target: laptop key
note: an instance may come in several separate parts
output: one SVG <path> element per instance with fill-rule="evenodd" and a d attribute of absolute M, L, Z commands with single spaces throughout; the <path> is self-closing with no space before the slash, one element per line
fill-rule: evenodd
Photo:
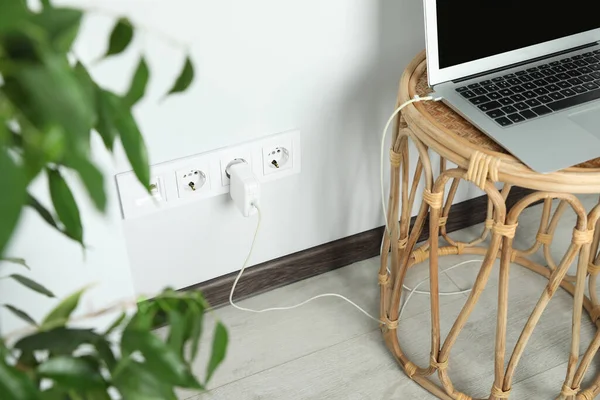
<path fill-rule="evenodd" d="M 579 77 L 580 80 L 585 83 L 588 82 L 593 82 L 595 79 L 590 75 L 581 75 L 583 76 Z"/>
<path fill-rule="evenodd" d="M 534 78 L 529 75 L 525 74 L 527 75 L 523 75 L 519 76 L 519 79 L 523 82 L 530 82 L 534 80 Z"/>
<path fill-rule="evenodd" d="M 508 115 L 508 117 L 512 122 L 517 123 L 522 122 L 526 120 L 527 119 L 517 113 L 512 114 Z"/>
<path fill-rule="evenodd" d="M 600 62 L 600 60 L 598 58 L 594 57 L 588 57 L 584 59 L 586 60 L 585 61 L 589 63 L 587 64 L 595 64 L 599 62 Z"/>
<path fill-rule="evenodd" d="M 500 77 L 495 77 L 497 78 L 493 78 L 492 81 L 492 82 L 497 83 L 504 80 L 504 78 Z"/>
<path fill-rule="evenodd" d="M 532 111 L 528 109 L 528 110 L 521 111 L 521 113 L 520 114 L 527 119 L 532 119 L 537 117 L 537 114 L 536 114 Z"/>
<path fill-rule="evenodd" d="M 533 110 L 537 115 L 542 116 L 547 114 L 552 113 L 552 109 L 544 105 L 538 107 L 532 108 L 532 112 Z"/>
<path fill-rule="evenodd" d="M 488 116 L 494 119 L 498 118 L 506 114 L 500 109 L 495 109 L 497 110 L 493 110 L 486 113 Z"/>
<path fill-rule="evenodd" d="M 546 76 L 551 76 L 555 74 L 555 70 L 554 72 L 551 68 L 543 70 L 540 72 Z"/>
<path fill-rule="evenodd" d="M 496 92 L 492 92 L 487 94 L 488 97 L 493 100 L 497 100 L 503 97 L 498 93 Z"/>
<path fill-rule="evenodd" d="M 501 81 L 496 83 L 496 85 L 501 89 L 505 89 L 510 87 L 511 85 L 506 81 Z"/>
<path fill-rule="evenodd" d="M 573 63 L 565 63 L 567 64 L 563 64 L 563 67 L 567 69 L 568 70 L 572 70 L 577 68 L 577 66 Z"/>
<path fill-rule="evenodd" d="M 513 106 L 520 111 L 521 111 L 529 109 L 529 106 L 523 102 L 517 102 L 519 103 L 515 103 Z"/>
<path fill-rule="evenodd" d="M 516 93 L 521 93 L 527 90 L 522 86 L 520 85 L 515 85 L 517 86 L 513 86 L 509 89 Z"/>
<path fill-rule="evenodd" d="M 568 82 L 574 85 L 579 85 L 583 83 L 583 81 L 578 78 L 572 78 L 568 80 Z"/>
<path fill-rule="evenodd" d="M 554 111 L 559 111 L 571 107 L 586 103 L 591 101 L 600 99 L 600 90 L 594 90 L 558 101 L 547 105 Z"/>
<path fill-rule="evenodd" d="M 495 121 L 502 126 L 508 126 L 513 124 L 513 122 L 509 119 L 505 117 L 502 117 L 495 119 Z"/>
<path fill-rule="evenodd" d="M 547 69 L 550 68 L 550 65 L 546 64 L 542 64 L 544 65 L 540 65 L 537 67 L 541 70 Z"/>
<path fill-rule="evenodd" d="M 546 80 L 542 79 L 538 79 L 533 82 L 536 86 L 541 87 L 545 86 L 549 83 Z"/>
<path fill-rule="evenodd" d="M 578 93 L 571 89 L 564 89 L 560 91 L 560 93 L 567 97 L 578 95 L 576 94 Z"/>
<path fill-rule="evenodd" d="M 549 95 L 553 100 L 560 100 L 565 98 L 565 96 L 558 92 L 554 92 Z"/>
<path fill-rule="evenodd" d="M 593 72 L 593 70 L 589 67 L 582 67 L 577 70 L 583 74 L 588 74 Z"/>
<path fill-rule="evenodd" d="M 567 70 L 567 69 L 561 66 L 556 66 L 551 69 L 557 73 L 560 73 L 568 71 Z"/>
<path fill-rule="evenodd" d="M 583 86 L 584 87 L 589 90 L 594 90 L 600 88 L 598 85 L 592 82 L 587 82 L 589 83 L 584 83 Z"/>
<path fill-rule="evenodd" d="M 557 83 L 558 86 L 563 89 L 569 88 L 573 85 L 567 81 L 561 81 Z"/>
<path fill-rule="evenodd" d="M 516 95 L 511 96 L 511 99 L 515 101 L 515 102 L 519 102 L 527 100 L 525 99 L 527 98 L 520 94 L 516 94 Z"/>
<path fill-rule="evenodd" d="M 548 76 L 544 79 L 548 82 L 551 83 L 556 83 L 560 81 L 556 76 L 552 75 L 553 76 Z"/>
<path fill-rule="evenodd" d="M 575 61 L 574 60 L 574 64 L 578 66 L 579 67 L 583 67 L 588 65 L 588 63 L 582 59 L 580 59 Z"/>
<path fill-rule="evenodd" d="M 482 96 L 475 97 L 468 100 L 472 103 L 472 104 L 477 105 L 485 103 L 491 101 L 486 95 L 482 95 Z"/>
<path fill-rule="evenodd" d="M 570 58 L 565 58 L 564 60 L 563 58 L 560 62 L 564 64 L 565 63 L 570 62 L 573 60 Z"/>
<path fill-rule="evenodd" d="M 600 71 L 600 63 L 596 64 L 593 64 L 589 65 L 589 68 L 595 71 Z"/>
<path fill-rule="evenodd" d="M 503 89 L 497 92 L 504 96 L 509 96 L 515 94 L 512 90 L 508 89 Z"/>
<path fill-rule="evenodd" d="M 481 87 L 476 88 L 472 89 L 473 93 L 475 93 L 477 95 L 483 95 L 488 93 L 488 91 Z"/>
<path fill-rule="evenodd" d="M 514 106 L 509 105 L 509 106 L 502 107 L 501 110 L 508 114 L 510 114 L 514 113 L 518 111 Z"/>
<path fill-rule="evenodd" d="M 533 99 L 537 97 L 537 94 L 535 92 L 531 91 L 526 91 L 528 92 L 524 92 L 523 95 L 525 97 L 528 99 Z"/>
<path fill-rule="evenodd" d="M 540 70 L 536 67 L 531 67 L 533 68 L 528 68 L 526 71 L 530 73 L 536 72 Z M 598 54 L 600 54 L 599 52 Z"/>
<path fill-rule="evenodd" d="M 592 55 L 594 53 L 590 52 L 587 52 L 582 54 L 584 58 L 585 57 L 588 57 Z"/>
<path fill-rule="evenodd" d="M 539 95 L 544 95 L 550 93 L 550 91 L 542 87 L 539 87 L 534 90 L 535 93 Z"/>
<path fill-rule="evenodd" d="M 567 80 L 572 78 L 566 73 L 559 73 L 554 76 L 560 80 Z"/>
<path fill-rule="evenodd" d="M 537 100 L 545 104 L 549 103 L 553 101 L 554 101 L 551 97 L 547 95 L 539 96 Z"/>
<path fill-rule="evenodd" d="M 507 79 L 507 83 L 508 82 L 512 85 L 520 85 L 522 83 L 519 79 L 515 77 L 516 78 L 511 78 Z"/>
<path fill-rule="evenodd" d="M 498 100 L 502 105 L 509 105 L 514 104 L 514 101 L 509 97 L 504 97 Z"/>
<path fill-rule="evenodd" d="M 531 100 L 527 100 L 525 103 L 531 107 L 541 106 L 542 104 L 541 102 L 536 99 L 529 99 Z"/>
<path fill-rule="evenodd" d="M 491 92 L 492 91 L 496 91 L 500 89 L 497 85 L 493 84 L 488 85 L 484 86 L 485 89 Z"/>
<path fill-rule="evenodd" d="M 570 70 L 567 72 L 570 76 L 575 77 L 577 77 L 582 75 L 582 73 L 577 70 Z"/>
<path fill-rule="evenodd" d="M 560 61 L 553 61 L 555 62 L 551 62 L 550 65 L 550 66 L 554 66 L 552 67 L 560 65 Z"/>
<path fill-rule="evenodd" d="M 582 86 L 580 85 L 576 86 L 575 85 L 572 89 L 577 93 L 579 94 L 586 93 L 588 90 Z"/>
<path fill-rule="evenodd" d="M 469 89 L 466 87 L 460 87 L 455 90 L 460 93 L 463 92 L 467 91 Z"/>
<path fill-rule="evenodd" d="M 539 72 L 533 72 L 535 73 L 531 73 L 530 76 L 535 79 L 541 79 L 545 77 L 546 76 Z"/>
<path fill-rule="evenodd" d="M 465 91 L 461 93 L 460 93 L 463 97 L 468 99 L 472 98 L 476 96 L 473 92 L 469 91 Z"/>
<path fill-rule="evenodd" d="M 480 85 L 484 86 L 488 85 L 492 83 L 491 80 L 483 80 L 485 81 L 481 81 L 480 84 Z"/>
<path fill-rule="evenodd" d="M 560 90 L 560 88 L 559 86 L 554 84 L 550 84 L 545 87 L 545 89 L 550 91 L 551 92 L 555 92 Z"/>
<path fill-rule="evenodd" d="M 477 88 L 481 86 L 479 83 L 476 83 L 468 85 L 468 88 L 471 89 Z"/>
<path fill-rule="evenodd" d="M 508 75 L 504 75 L 503 78 L 507 80 L 513 78 L 517 77 L 516 76 L 515 74 L 506 74 Z"/>
<path fill-rule="evenodd" d="M 526 83 L 525 83 L 521 86 L 527 90 L 532 90 L 536 88 L 537 86 L 534 84 L 530 82 Z"/>
<path fill-rule="evenodd" d="M 595 79 L 600 79 L 600 72 L 593 72 L 589 75 L 591 76 Z"/>
<path fill-rule="evenodd" d="M 583 56 L 581 55 L 576 55 L 571 58 L 574 60 L 579 60 L 583 58 Z"/>
<path fill-rule="evenodd" d="M 478 107 L 480 110 L 485 112 L 493 110 L 501 107 L 501 104 L 497 101 L 490 101 L 492 102 L 485 103 L 478 106 Z"/>
<path fill-rule="evenodd" d="M 600 50 L 594 50 L 593 53 L 596 54 L 600 54 Z"/>
<path fill-rule="evenodd" d="M 514 74 L 518 77 L 528 74 L 527 73 L 526 71 L 525 71 L 519 71 Z"/>

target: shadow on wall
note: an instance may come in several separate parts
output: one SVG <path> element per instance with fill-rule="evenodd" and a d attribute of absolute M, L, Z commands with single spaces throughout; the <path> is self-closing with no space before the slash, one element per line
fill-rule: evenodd
<path fill-rule="evenodd" d="M 341 211 L 337 216 L 337 223 L 345 232 L 352 232 L 354 227 L 348 226 L 350 220 L 346 213 L 360 213 L 363 221 L 379 221 L 383 226 L 383 214 L 379 205 L 380 193 L 380 166 L 380 144 L 381 134 L 387 120 L 395 107 L 399 80 L 405 67 L 416 54 L 424 48 L 423 10 L 421 2 L 412 0 L 379 0 L 377 4 L 377 12 L 372 15 L 376 18 L 372 31 L 374 48 L 371 54 L 371 59 L 364 63 L 364 67 L 352 81 L 348 83 L 344 98 L 339 100 L 340 108 L 337 116 L 339 123 L 338 130 L 343 133 L 339 138 L 344 141 L 353 143 L 346 148 L 358 149 L 358 153 L 348 155 L 343 159 L 342 174 L 332 183 L 338 186 L 337 190 L 330 191 L 339 195 L 335 202 Z M 358 190 L 372 194 L 373 201 L 367 205 L 357 200 L 353 194 Z M 386 181 L 389 169 L 387 163 L 384 167 Z"/>

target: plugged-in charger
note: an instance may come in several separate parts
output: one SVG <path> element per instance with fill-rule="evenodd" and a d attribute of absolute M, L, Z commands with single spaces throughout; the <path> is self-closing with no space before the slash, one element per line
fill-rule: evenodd
<path fill-rule="evenodd" d="M 243 159 L 236 159 L 230 163 L 226 168 L 226 173 L 230 180 L 230 195 L 235 204 L 244 216 L 248 217 L 257 213 L 257 209 L 260 199 L 260 184 L 254 174 L 250 165 Z"/>

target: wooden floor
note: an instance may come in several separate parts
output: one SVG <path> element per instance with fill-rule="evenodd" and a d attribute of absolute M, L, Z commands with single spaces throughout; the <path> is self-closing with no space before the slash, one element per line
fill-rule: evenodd
<path fill-rule="evenodd" d="M 252 315 L 226 306 L 216 312 L 229 328 L 230 344 L 226 360 L 217 372 L 210 385 L 211 392 L 200 395 L 183 391 L 179 392 L 179 398 L 192 400 L 317 399 L 363 400 L 368 399 L 433 399 L 433 397 L 406 377 L 384 347 L 377 324 L 340 299 L 318 299 L 297 310 Z M 511 399 L 553 399 L 560 389 L 565 373 L 570 341 L 572 298 L 561 290 L 551 302 L 538 325 L 516 372 Z M 450 375 L 456 387 L 475 397 L 486 397 L 493 382 L 493 362 L 497 277 L 497 270 L 492 275 L 487 288 L 453 350 L 450 359 Z M 379 298 L 377 279 L 378 257 L 266 293 L 242 302 L 245 307 L 260 308 L 295 304 L 317 294 L 331 292 L 343 294 L 362 306 L 373 315 L 377 315 Z M 530 312 L 542 292 L 546 280 L 516 265 L 511 270 L 507 348 L 512 349 Z M 405 349 L 415 362 L 423 366 L 428 362 L 430 328 L 427 295 L 415 295 L 408 305 L 400 324 L 399 335 Z M 471 264 L 441 275 L 440 291 L 453 291 L 470 288 L 479 265 Z M 515 243 L 524 248 L 530 243 L 522 238 L 534 238 L 541 209 L 539 205 L 526 211 L 521 219 Z M 466 299 L 466 295 L 441 297 L 442 333 L 446 334 Z M 560 259 L 568 241 L 572 233 L 574 216 L 568 213 L 565 217 L 553 246 L 554 259 Z M 585 318 L 582 325 L 581 354 L 590 341 L 594 330 L 589 318 Z M 428 275 L 424 264 L 411 269 L 406 283 L 411 286 Z M 440 259 L 442 270 L 465 260 L 482 258 L 475 256 L 454 256 Z M 473 227 L 457 233 L 453 236 L 463 239 L 475 236 L 480 227 Z M 202 377 L 205 372 L 206 358 L 200 358 L 194 371 Z M 595 204 L 596 196 L 581 197 L 589 210 Z M 208 348 L 211 339 L 209 334 L 204 338 L 203 349 Z M 208 317 L 207 332 L 211 331 L 213 319 Z M 594 373 L 599 366 L 597 361 L 592 367 Z"/>

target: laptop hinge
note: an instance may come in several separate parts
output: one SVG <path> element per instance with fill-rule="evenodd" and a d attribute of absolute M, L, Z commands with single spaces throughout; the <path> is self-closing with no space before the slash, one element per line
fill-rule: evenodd
<path fill-rule="evenodd" d="M 597 42 L 594 42 L 568 49 L 562 51 L 539 57 L 512 64 L 507 66 L 490 70 L 472 75 L 454 80 L 451 82 L 458 83 L 488 75 L 528 64 L 546 59 L 576 51 L 595 46 L 599 43 Z"/>

